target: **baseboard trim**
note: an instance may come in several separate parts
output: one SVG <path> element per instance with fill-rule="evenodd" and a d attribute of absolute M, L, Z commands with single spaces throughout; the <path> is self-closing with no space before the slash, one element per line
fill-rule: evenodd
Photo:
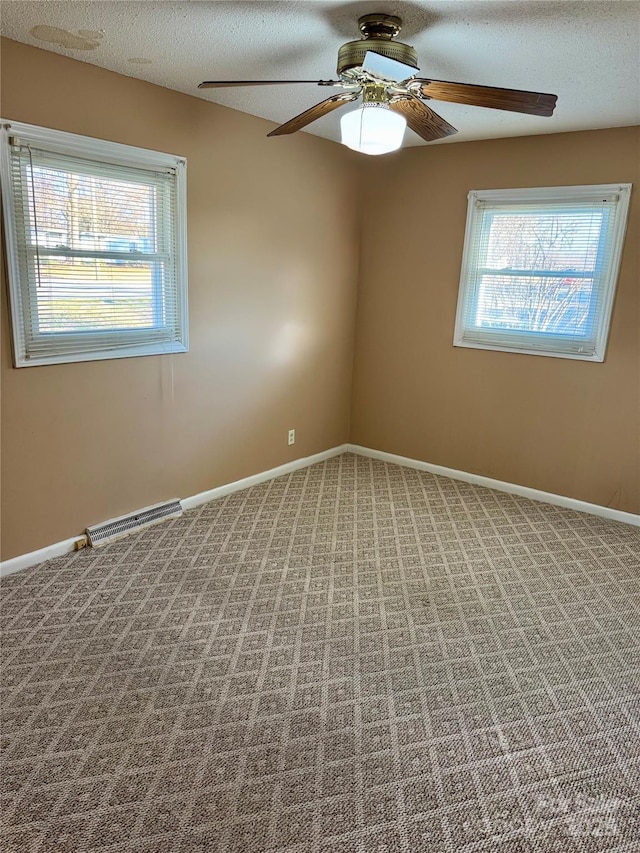
<path fill-rule="evenodd" d="M 180 500 L 183 510 L 188 510 L 213 500 L 304 468 L 346 452 L 349 447 L 346 443 L 315 454 L 297 459 L 277 467 L 207 491 Z M 36 551 L 20 555 L 0 563 L 0 579 L 16 572 L 73 551 L 75 541 L 85 535 L 84 531 L 76 536 L 50 545 Z"/>
<path fill-rule="evenodd" d="M 546 503 L 602 517 L 634 526 L 640 526 L 640 515 L 631 513 L 528 487 L 499 480 L 406 457 L 349 443 L 347 450 L 355 454 L 411 468 L 462 481 Z"/>
<path fill-rule="evenodd" d="M 347 452 L 439 475 L 589 514 L 640 527 L 640 516 L 620 510 L 483 476 L 353 444 L 343 444 L 310 456 L 297 459 L 277 467 L 201 493 L 182 499 L 181 503 L 185 511 L 216 499 L 301 469 Z M 0 563 L 0 578 L 43 562 L 72 552 L 77 539 L 84 535 L 84 531 L 75 536 Z"/>
<path fill-rule="evenodd" d="M 347 451 L 349 445 L 343 444 L 330 449 L 307 457 L 303 457 L 277 467 L 195 495 L 181 500 L 182 505 L 185 510 L 191 509 L 202 504 L 227 495 L 293 472 L 341 454 Z"/>
<path fill-rule="evenodd" d="M 83 536 L 84 532 L 75 537 L 64 540 L 50 545 L 38 550 L 21 555 L 4 561 L 0 563 L 0 579 L 21 570 L 57 557 L 62 556 L 73 551 L 75 541 Z"/>

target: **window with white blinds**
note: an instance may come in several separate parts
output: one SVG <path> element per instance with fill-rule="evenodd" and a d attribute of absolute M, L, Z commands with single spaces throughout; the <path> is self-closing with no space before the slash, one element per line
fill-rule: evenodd
<path fill-rule="evenodd" d="M 454 340 L 454 346 L 491 349 L 603 362 L 626 225 L 631 184 L 470 192 Z"/>
<path fill-rule="evenodd" d="M 182 352 L 188 350 L 186 243 L 186 162 L 180 157 L 13 122 L 2 122 L 1 167 L 15 366 L 22 366 Z"/>

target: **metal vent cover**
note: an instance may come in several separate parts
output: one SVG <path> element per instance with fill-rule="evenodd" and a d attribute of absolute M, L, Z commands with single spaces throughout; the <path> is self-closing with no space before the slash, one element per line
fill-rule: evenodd
<path fill-rule="evenodd" d="M 126 516 L 119 517 L 86 529 L 87 538 L 92 547 L 97 547 L 106 544 L 122 537 L 132 532 L 140 530 L 170 518 L 175 518 L 181 516 L 183 511 L 180 501 L 176 498 L 167 502 L 151 506 L 134 512 Z"/>

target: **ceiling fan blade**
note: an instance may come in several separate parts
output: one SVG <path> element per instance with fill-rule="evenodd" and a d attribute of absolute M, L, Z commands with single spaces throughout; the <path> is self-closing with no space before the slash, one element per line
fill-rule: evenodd
<path fill-rule="evenodd" d="M 389 102 L 390 109 L 403 115 L 410 129 L 426 141 L 433 141 L 458 133 L 457 129 L 452 126 L 415 96 L 410 96 Z"/>
<path fill-rule="evenodd" d="M 287 122 L 279 126 L 269 133 L 268 137 L 294 133 L 314 121 L 349 102 L 356 101 L 360 93 L 343 93 L 334 95 L 296 116 Z"/>
<path fill-rule="evenodd" d="M 321 80 L 283 80 L 278 81 L 205 81 L 197 85 L 199 89 L 232 87 L 253 86 L 295 84 L 314 84 L 320 86 L 337 86 L 341 85 L 341 81 L 337 81 L 331 80 L 327 81 Z"/>
<path fill-rule="evenodd" d="M 541 116 L 552 116 L 557 100 L 557 95 L 518 90 L 417 78 L 410 82 L 419 85 L 419 92 L 422 97 L 438 100 Z"/>

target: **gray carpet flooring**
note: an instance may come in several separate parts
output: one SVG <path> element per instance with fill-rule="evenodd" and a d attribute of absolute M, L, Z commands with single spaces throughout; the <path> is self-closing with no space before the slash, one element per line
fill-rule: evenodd
<path fill-rule="evenodd" d="M 2 710 L 2 852 L 99 851 L 106 853 L 419 853 L 640 851 L 640 532 L 637 528 L 347 454 L 202 506 L 181 517 L 105 547 L 60 558 L 11 576 L 2 585 L 3 645 Z"/>

